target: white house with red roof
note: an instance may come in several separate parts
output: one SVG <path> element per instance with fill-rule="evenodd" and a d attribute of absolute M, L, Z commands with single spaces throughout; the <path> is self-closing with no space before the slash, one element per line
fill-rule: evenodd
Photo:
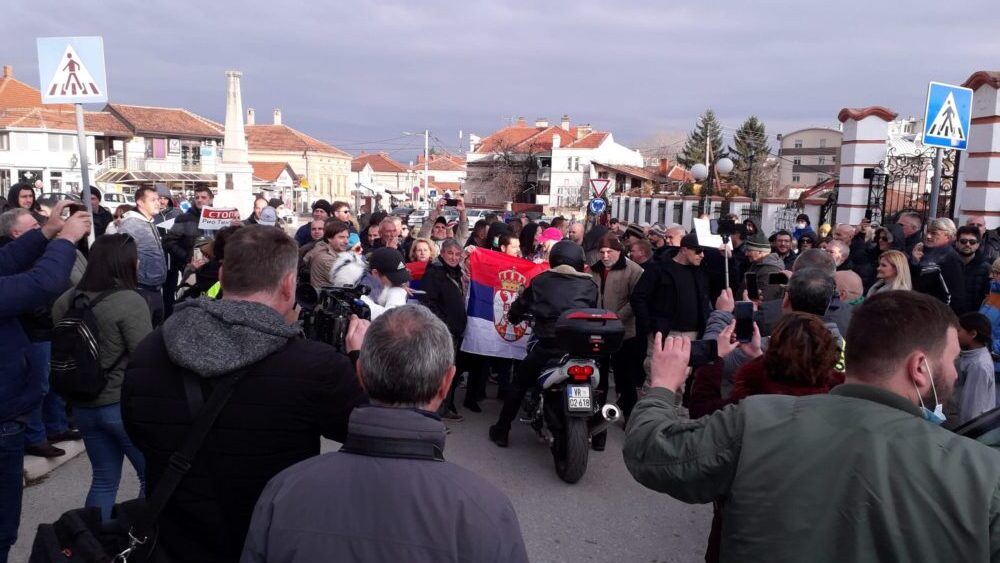
<path fill-rule="evenodd" d="M 466 157 L 467 175 L 464 187 L 467 201 L 473 204 L 506 205 L 504 189 L 497 185 L 493 171 L 498 161 L 535 161 L 527 181 L 527 189 L 520 196 L 521 202 L 541 204 L 551 209 L 579 210 L 590 197 L 590 180 L 612 174 L 609 169 L 600 169 L 598 165 L 641 168 L 644 161 L 640 153 L 616 142 L 611 132 L 595 130 L 588 124 L 572 126 L 569 117 L 564 115 L 558 125 L 552 125 L 544 118 L 539 118 L 531 127 L 521 117 L 514 125 L 502 129 L 482 138 L 471 136 L 470 149 Z"/>
<path fill-rule="evenodd" d="M 421 185 L 421 179 L 412 167 L 397 161 L 384 152 L 374 153 L 367 153 L 363 152 L 352 160 L 351 165 L 353 183 L 358 192 L 358 200 L 364 199 L 367 204 L 371 205 L 376 203 L 383 208 L 389 208 L 391 202 L 402 202 L 412 198 L 414 187 Z"/>

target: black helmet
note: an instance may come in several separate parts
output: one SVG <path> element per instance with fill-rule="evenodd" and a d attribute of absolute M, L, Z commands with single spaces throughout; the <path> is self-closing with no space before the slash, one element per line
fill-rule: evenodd
<path fill-rule="evenodd" d="M 585 261 L 585 254 L 583 248 L 578 244 L 569 240 L 565 240 L 556 243 L 551 249 L 549 253 L 549 263 L 552 268 L 562 265 L 569 265 L 579 272 L 583 272 Z"/>

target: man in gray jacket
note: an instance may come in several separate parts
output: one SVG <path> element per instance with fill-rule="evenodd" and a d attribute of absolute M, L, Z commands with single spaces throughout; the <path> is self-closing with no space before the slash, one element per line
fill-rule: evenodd
<path fill-rule="evenodd" d="M 451 335 L 443 322 L 423 306 L 409 305 L 387 310 L 370 325 L 364 338 L 357 366 L 359 378 L 372 404 L 352 411 L 347 437 L 341 450 L 300 462 L 272 478 L 256 504 L 241 561 L 245 563 L 282 563 L 323 561 L 394 562 L 520 562 L 528 560 L 515 510 L 505 495 L 481 477 L 444 460 L 445 427 L 435 413 L 447 395 L 455 372 Z M 356 331 L 347 340 L 360 338 Z"/>
<path fill-rule="evenodd" d="M 160 211 L 159 195 L 153 187 L 142 187 L 137 190 L 134 197 L 137 210 L 128 212 L 123 218 L 118 232 L 128 234 L 135 239 L 139 255 L 138 278 L 138 291 L 146 301 L 150 310 L 153 328 L 160 325 L 164 317 L 164 303 L 162 293 L 162 288 L 167 278 L 167 263 L 159 232 L 155 224 L 155 217 Z"/>

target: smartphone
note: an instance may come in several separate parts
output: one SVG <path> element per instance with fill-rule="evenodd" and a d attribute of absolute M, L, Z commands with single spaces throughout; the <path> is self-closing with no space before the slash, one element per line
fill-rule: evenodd
<path fill-rule="evenodd" d="M 79 203 L 71 203 L 64 208 L 62 212 L 62 218 L 65 219 L 80 211 L 86 211 L 86 205 Z"/>
<path fill-rule="evenodd" d="M 710 340 L 693 340 L 691 343 L 691 351 L 688 366 L 695 368 L 714 362 L 718 357 L 718 345 L 716 340 L 712 339 Z"/>
<path fill-rule="evenodd" d="M 454 207 L 458 205 L 458 199 L 452 198 L 445 198 L 445 205 L 450 207 Z"/>
<path fill-rule="evenodd" d="M 754 312 L 752 302 L 735 302 L 734 316 L 736 321 L 735 334 L 738 342 L 747 343 L 751 341 L 753 336 Z"/>
<path fill-rule="evenodd" d="M 786 285 L 790 282 L 788 276 L 784 273 L 771 273 L 768 278 L 768 283 L 771 285 Z"/>
<path fill-rule="evenodd" d="M 745 280 L 745 285 L 748 296 L 751 300 L 760 300 L 760 290 L 757 281 L 757 275 L 752 273 L 748 273 L 744 274 Z"/>

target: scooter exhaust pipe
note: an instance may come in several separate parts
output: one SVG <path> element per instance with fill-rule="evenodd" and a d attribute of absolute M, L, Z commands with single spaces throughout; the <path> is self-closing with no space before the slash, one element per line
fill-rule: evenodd
<path fill-rule="evenodd" d="M 616 404 L 608 403 L 601 408 L 600 415 L 600 419 L 596 416 L 591 420 L 591 424 L 589 429 L 589 433 L 591 437 L 605 430 L 609 426 L 621 418 L 621 410 Z"/>

